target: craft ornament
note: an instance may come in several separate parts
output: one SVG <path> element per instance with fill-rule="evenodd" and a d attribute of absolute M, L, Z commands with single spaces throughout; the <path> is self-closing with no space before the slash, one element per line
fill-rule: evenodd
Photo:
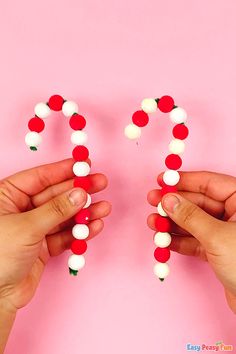
<path fill-rule="evenodd" d="M 185 125 L 187 118 L 187 113 L 183 108 L 176 106 L 172 97 L 166 95 L 156 99 L 150 98 L 145 98 L 141 103 L 141 109 L 135 112 L 132 117 L 132 123 L 125 127 L 124 134 L 130 139 L 137 139 L 141 137 L 141 128 L 147 125 L 149 121 L 149 114 L 155 113 L 158 109 L 164 113 L 169 113 L 170 121 L 175 124 L 172 131 L 173 137 L 169 145 L 169 155 L 166 157 L 165 162 L 167 169 L 164 173 L 162 179 L 158 179 L 158 184 L 162 187 L 161 194 L 163 196 L 168 193 L 173 192 L 177 192 L 177 185 L 180 179 L 180 175 L 178 171 L 182 165 L 182 158 L 179 156 L 183 154 L 185 149 L 185 145 L 184 141 L 187 137 L 189 132 L 187 126 Z M 157 206 L 157 215 L 155 223 L 156 232 L 154 236 L 154 242 L 157 247 L 154 252 L 154 256 L 157 262 L 154 266 L 154 274 L 162 281 L 168 276 L 170 271 L 168 263 L 167 263 L 170 257 L 171 229 L 171 222 L 163 208 L 160 201 Z"/>
<path fill-rule="evenodd" d="M 85 145 L 87 141 L 87 135 L 83 130 L 86 125 L 86 121 L 84 117 L 78 113 L 78 106 L 76 102 L 64 100 L 61 95 L 52 95 L 47 103 L 38 103 L 34 108 L 35 116 L 29 120 L 28 125 L 30 132 L 27 133 L 25 137 L 25 143 L 32 151 L 36 151 L 43 140 L 40 134 L 44 129 L 46 120 L 52 111 L 62 111 L 65 117 L 69 117 L 69 124 L 73 131 L 71 135 L 71 140 L 72 144 L 76 145 L 72 151 L 72 155 L 74 160 L 73 171 L 75 176 L 74 181 L 74 187 L 79 187 L 84 189 L 87 193 L 87 201 L 83 209 L 76 214 L 74 218 L 76 223 L 72 229 L 72 234 L 74 238 L 71 245 L 71 249 L 72 253 L 68 260 L 69 274 L 76 276 L 79 270 L 83 268 L 85 264 L 84 254 L 87 249 L 87 244 L 86 240 L 89 236 L 89 229 L 88 225 L 90 218 L 90 214 L 89 207 L 91 203 L 91 197 L 88 191 L 90 188 L 90 181 L 89 177 L 90 169 L 90 164 L 88 163 L 89 151 Z"/>

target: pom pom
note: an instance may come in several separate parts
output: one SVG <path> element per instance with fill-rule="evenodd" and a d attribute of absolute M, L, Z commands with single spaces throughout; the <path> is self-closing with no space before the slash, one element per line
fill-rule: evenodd
<path fill-rule="evenodd" d="M 187 127 L 183 124 L 176 124 L 178 125 L 174 126 L 173 131 L 173 135 L 175 138 L 183 140 L 186 139 L 189 133 L 189 131 Z"/>
<path fill-rule="evenodd" d="M 157 106 L 158 105 L 159 110 L 165 113 L 169 112 L 173 109 L 174 105 L 174 101 L 172 97 L 167 95 L 163 96 L 159 99 Z"/>
<path fill-rule="evenodd" d="M 87 176 L 90 172 L 90 167 L 88 163 L 83 161 L 84 162 L 75 162 L 75 164 L 73 166 L 73 171 L 76 176 L 81 177 Z"/>
<path fill-rule="evenodd" d="M 75 130 L 79 130 L 83 129 L 86 125 L 86 121 L 84 117 L 81 115 L 77 114 L 73 114 L 70 119 L 69 123 L 71 128 Z"/>
<path fill-rule="evenodd" d="M 77 224 L 73 226 L 72 231 L 72 235 L 77 239 L 83 240 L 86 239 L 89 235 L 89 227 L 87 225 L 83 224 Z"/>
<path fill-rule="evenodd" d="M 171 186 L 175 185 L 179 182 L 180 178 L 180 177 L 179 173 L 175 170 L 168 170 L 164 172 L 163 176 L 163 180 L 166 185 L 170 185 Z"/>
<path fill-rule="evenodd" d="M 170 273 L 169 266 L 167 263 L 159 263 L 159 262 L 154 265 L 154 273 L 160 280 L 164 280 L 169 274 Z"/>
<path fill-rule="evenodd" d="M 74 270 L 78 270 L 83 268 L 85 264 L 85 260 L 84 256 L 80 255 L 76 255 L 74 254 L 70 256 L 68 260 L 68 265 L 70 269 Z"/>
<path fill-rule="evenodd" d="M 149 121 L 149 119 L 148 114 L 141 110 L 137 111 L 133 114 L 132 119 L 133 123 L 139 127 L 143 127 L 147 125 Z"/>
<path fill-rule="evenodd" d="M 63 97 L 59 95 L 54 95 L 52 96 L 51 96 L 48 102 L 48 106 L 49 106 L 51 110 L 56 111 L 61 111 L 62 109 L 62 108 L 64 101 Z"/>
<path fill-rule="evenodd" d="M 166 167 L 173 170 L 178 170 L 182 165 L 182 161 L 181 157 L 175 154 L 171 154 L 167 156 L 165 160 Z"/>
<path fill-rule="evenodd" d="M 34 111 L 35 111 L 35 115 L 40 118 L 47 118 L 50 114 L 51 112 L 49 106 L 45 103 L 41 102 L 41 103 L 36 104 Z"/>
<path fill-rule="evenodd" d="M 155 259 L 159 262 L 164 263 L 168 261 L 170 257 L 170 252 L 169 248 L 163 248 L 157 247 L 154 253 L 154 255 Z"/>
<path fill-rule="evenodd" d="M 63 114 L 67 117 L 71 117 L 74 113 L 78 113 L 78 107 L 77 103 L 76 103 L 72 101 L 68 101 L 64 102 L 64 103 L 62 107 L 62 110 Z"/>
<path fill-rule="evenodd" d="M 132 139 L 136 139 L 140 137 L 141 135 L 141 131 L 140 127 L 139 127 L 136 125 L 132 123 L 130 124 L 129 125 L 125 127 L 125 129 L 124 133 L 127 138 Z"/>
<path fill-rule="evenodd" d="M 90 188 L 91 186 L 91 182 L 89 176 L 85 176 L 87 177 L 75 177 L 74 180 L 74 187 L 78 187 L 83 189 L 87 192 Z"/>
<path fill-rule="evenodd" d="M 175 186 L 170 186 L 164 185 L 161 190 L 161 194 L 162 198 L 165 194 L 169 193 L 173 193 L 177 192 L 177 187 Z"/>
<path fill-rule="evenodd" d="M 158 214 L 164 217 L 167 217 L 168 215 L 164 210 L 160 201 L 157 206 L 157 210 Z"/>
<path fill-rule="evenodd" d="M 171 237 L 170 233 L 166 232 L 157 232 L 154 237 L 154 242 L 157 247 L 165 248 L 169 246 L 171 242 Z"/>
<path fill-rule="evenodd" d="M 73 155 L 74 160 L 79 161 L 84 161 L 88 159 L 89 153 L 88 149 L 84 146 L 83 145 L 79 145 L 74 148 L 72 152 L 72 157 Z"/>
<path fill-rule="evenodd" d="M 157 103 L 155 99 L 151 98 L 146 98 L 142 100 L 141 105 L 142 110 L 147 113 L 152 113 L 156 112 L 157 108 Z"/>
<path fill-rule="evenodd" d="M 85 253 L 87 249 L 87 245 L 86 241 L 82 240 L 79 240 L 77 239 L 73 241 L 71 245 L 71 250 L 73 253 L 77 255 L 81 255 Z"/>
<path fill-rule="evenodd" d="M 25 137 L 25 142 L 27 146 L 31 147 L 35 147 L 39 146 L 42 141 L 42 138 L 39 133 L 35 132 L 31 131 L 33 132 L 28 132 Z"/>
<path fill-rule="evenodd" d="M 177 107 L 175 108 L 170 112 L 169 116 L 172 122 L 177 124 L 184 123 L 185 123 L 187 119 L 187 115 L 186 111 L 182 108 L 181 107 Z"/>
<path fill-rule="evenodd" d="M 83 208 L 84 209 L 88 208 L 91 204 L 91 197 L 88 193 L 87 195 L 87 201 Z"/>
<path fill-rule="evenodd" d="M 31 119 L 30 120 L 28 123 L 28 127 L 30 131 L 38 132 L 39 133 L 43 131 L 45 127 L 45 123 L 44 122 L 41 118 L 35 117 Z"/>
<path fill-rule="evenodd" d="M 171 224 L 169 219 L 165 217 L 163 217 L 159 215 L 157 215 L 157 217 L 155 221 L 155 226 L 157 230 L 157 231 L 164 232 L 169 232 L 171 228 Z"/>
<path fill-rule="evenodd" d="M 90 219 L 90 210 L 88 209 L 83 209 L 79 211 L 75 216 L 75 222 L 78 224 L 88 224 L 88 223 Z"/>
<path fill-rule="evenodd" d="M 79 130 L 75 130 L 77 131 L 72 132 L 71 137 L 71 142 L 76 145 L 82 145 L 86 144 L 88 137 L 87 139 L 87 134 L 83 131 Z"/>
<path fill-rule="evenodd" d="M 184 152 L 185 148 L 185 144 L 182 140 L 178 139 L 174 139 L 170 142 L 169 147 L 169 151 L 174 154 L 179 155 L 177 154 L 182 154 Z"/>

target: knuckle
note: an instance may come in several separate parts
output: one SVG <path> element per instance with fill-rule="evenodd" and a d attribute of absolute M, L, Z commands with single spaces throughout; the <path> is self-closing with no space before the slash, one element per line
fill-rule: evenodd
<path fill-rule="evenodd" d="M 189 225 L 193 219 L 194 219 L 198 212 L 198 206 L 193 204 L 188 204 L 190 205 L 185 206 L 183 210 L 182 209 L 183 217 L 183 224 L 185 225 Z"/>
<path fill-rule="evenodd" d="M 205 261 L 207 261 L 206 253 L 202 245 L 200 243 L 196 246 L 195 253 L 194 255 Z"/>
<path fill-rule="evenodd" d="M 66 203 L 62 203 L 64 202 L 61 200 L 57 200 L 59 199 L 55 198 L 51 200 L 50 205 L 51 209 L 54 213 L 60 217 L 62 217 L 66 216 L 67 212 Z"/>

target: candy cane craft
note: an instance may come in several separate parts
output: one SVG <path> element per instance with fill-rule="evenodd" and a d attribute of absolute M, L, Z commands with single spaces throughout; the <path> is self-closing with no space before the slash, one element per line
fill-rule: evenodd
<path fill-rule="evenodd" d="M 175 105 L 173 98 L 167 95 L 156 99 L 148 98 L 144 99 L 141 104 L 142 109 L 135 112 L 132 117 L 132 123 L 125 128 L 125 135 L 130 139 L 138 139 L 141 135 L 141 128 L 147 125 L 149 121 L 149 117 L 148 114 L 156 112 L 157 108 L 164 113 L 168 113 L 171 121 L 176 124 L 172 131 L 174 139 L 170 142 L 169 147 L 170 154 L 165 158 L 165 164 L 168 169 L 163 173 L 163 180 L 158 180 L 158 184 L 162 187 L 161 194 L 163 197 L 166 193 L 178 191 L 176 186 L 180 179 L 180 176 L 177 170 L 182 166 L 182 160 L 180 156 L 184 152 L 185 144 L 183 140 L 187 138 L 189 131 L 185 124 L 187 118 L 187 114 L 185 110 Z M 162 282 L 168 275 L 170 270 L 167 262 L 170 257 L 170 250 L 169 246 L 171 242 L 170 230 L 171 226 L 170 220 L 164 210 L 163 210 L 161 202 L 157 206 L 157 212 L 158 214 L 155 223 L 155 227 L 157 231 L 154 237 L 154 242 L 157 247 L 154 252 L 154 256 L 157 262 L 154 266 L 154 273 Z"/>
<path fill-rule="evenodd" d="M 86 121 L 84 117 L 78 114 L 78 105 L 72 101 L 67 101 L 58 95 L 52 95 L 47 103 L 38 103 L 35 107 L 35 117 L 31 118 L 28 123 L 28 127 L 30 131 L 26 134 L 25 141 L 26 145 L 33 151 L 37 151 L 38 147 L 42 141 L 42 137 L 39 133 L 43 131 L 45 126 L 44 120 L 50 115 L 51 111 L 62 111 L 65 117 L 70 117 L 69 123 L 71 128 L 74 130 L 71 135 L 71 141 L 75 146 L 72 152 L 72 155 L 75 161 L 73 168 L 73 172 L 75 176 L 74 181 L 74 187 L 78 187 L 83 188 L 87 193 L 90 188 L 90 181 L 89 176 L 90 170 L 90 166 L 87 161 L 89 154 L 89 152 L 85 145 L 87 141 L 87 134 L 82 130 L 86 125 Z M 89 230 L 88 223 L 90 219 L 90 212 L 88 208 L 91 203 L 91 196 L 87 194 L 87 201 L 83 209 L 75 215 L 75 221 L 76 223 L 72 229 L 72 234 L 75 238 L 71 245 L 71 250 L 73 254 L 68 257 L 69 274 L 76 276 L 79 270 L 85 266 L 85 259 L 83 255 L 87 249 L 87 244 L 85 240 L 89 237 Z"/>

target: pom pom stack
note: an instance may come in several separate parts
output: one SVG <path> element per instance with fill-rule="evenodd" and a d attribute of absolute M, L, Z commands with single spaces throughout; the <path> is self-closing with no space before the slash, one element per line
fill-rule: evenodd
<path fill-rule="evenodd" d="M 50 115 L 51 111 L 61 111 L 65 116 L 69 118 L 69 124 L 73 131 L 71 135 L 71 140 L 72 144 L 76 145 L 72 151 L 72 155 L 74 160 L 73 171 L 75 175 L 74 182 L 74 187 L 78 187 L 83 188 L 87 193 L 90 188 L 90 181 L 89 176 L 90 170 L 90 166 L 87 161 L 89 155 L 89 151 L 85 145 L 87 141 L 87 134 L 82 130 L 86 125 L 86 121 L 84 117 L 78 114 L 78 104 L 72 101 L 67 101 L 59 95 L 52 95 L 47 103 L 38 103 L 35 107 L 35 117 L 31 118 L 28 124 L 29 131 L 26 135 L 25 140 L 26 145 L 33 151 L 36 151 L 42 140 L 40 133 L 44 130 L 45 124 L 44 120 Z M 86 240 L 89 236 L 89 228 L 88 224 L 90 219 L 90 213 L 88 208 L 91 203 L 91 196 L 87 194 L 87 201 L 83 209 L 75 215 L 75 224 L 72 230 L 72 234 L 74 237 L 71 247 L 72 254 L 68 258 L 69 274 L 76 276 L 79 270 L 85 266 L 85 259 L 83 255 L 87 249 L 87 245 Z"/>
<path fill-rule="evenodd" d="M 141 135 L 141 128 L 147 125 L 149 121 L 149 117 L 148 114 L 156 112 L 158 108 L 162 113 L 169 113 L 170 121 L 176 125 L 173 128 L 173 138 L 169 145 L 169 154 L 164 161 L 167 168 L 163 175 L 162 180 L 158 180 L 158 183 L 161 187 L 161 194 L 163 197 L 166 193 L 178 191 L 176 186 L 180 179 L 180 175 L 177 170 L 182 166 L 182 160 L 179 155 L 183 154 L 185 148 L 185 144 L 183 140 L 187 138 L 188 134 L 188 129 L 185 124 L 187 119 L 187 112 L 182 108 L 176 106 L 172 97 L 165 95 L 159 99 L 145 98 L 141 103 L 141 109 L 135 112 L 132 117 L 132 123 L 126 127 L 124 133 L 130 139 L 138 139 Z M 154 237 L 154 242 L 157 248 L 155 249 L 154 256 L 157 262 L 154 267 L 154 274 L 162 281 L 167 277 L 170 271 L 169 268 L 168 261 L 170 257 L 170 250 L 171 236 L 170 232 L 171 228 L 171 222 L 163 208 L 160 201 L 157 206 L 157 216 L 155 226 L 157 231 Z"/>

